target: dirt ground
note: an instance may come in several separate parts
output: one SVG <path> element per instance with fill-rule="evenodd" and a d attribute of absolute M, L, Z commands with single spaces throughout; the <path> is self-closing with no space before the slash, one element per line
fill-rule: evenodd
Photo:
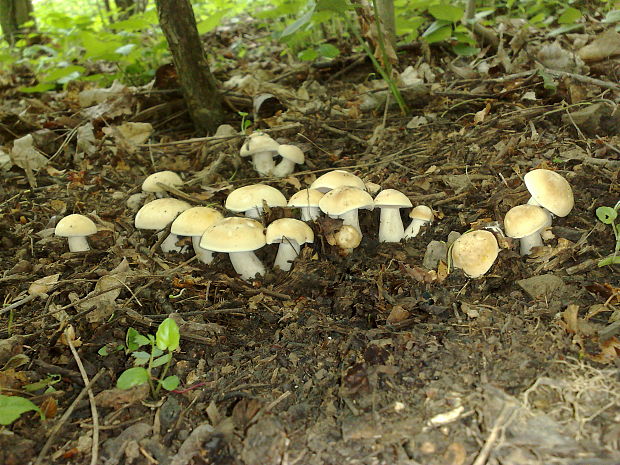
<path fill-rule="evenodd" d="M 343 256 L 323 239 L 325 230 L 335 226 L 325 219 L 314 224 L 317 241 L 304 249 L 291 272 L 272 271 L 251 283 L 239 279 L 223 253 L 209 266 L 191 259 L 191 254 L 161 254 L 154 234 L 135 230 L 128 200 L 148 173 L 168 169 L 180 172 L 186 183 L 177 195 L 193 204 L 220 207 L 231 190 L 260 180 L 247 161 L 236 157 L 244 138 L 195 139 L 177 93 L 124 89 L 103 116 L 87 115 L 78 102 L 79 85 L 62 92 L 28 97 L 5 85 L 1 130 L 5 151 L 14 139 L 36 132 L 35 147 L 52 160 L 39 170 L 2 169 L 0 283 L 5 307 L 24 298 L 32 281 L 55 275 L 45 293 L 1 313 L 0 390 L 28 397 L 48 413 L 45 421 L 31 411 L 0 432 L 0 464 L 85 464 L 91 461 L 93 437 L 98 438 L 97 464 L 195 464 L 318 465 L 341 464 L 508 465 L 551 464 L 611 465 L 620 463 L 619 303 L 620 266 L 597 267 L 598 261 L 614 252 L 615 241 L 611 228 L 596 219 L 597 206 L 614 206 L 620 198 L 620 122 L 604 105 L 580 120 L 577 111 L 618 98 L 618 62 L 610 60 L 586 76 L 612 86 L 554 74 L 556 90 L 549 90 L 531 62 L 511 74 L 495 68 L 485 75 L 464 76 L 464 64 L 438 49 L 427 62 L 436 75 L 406 98 L 413 112 L 405 117 L 393 106 L 364 104 L 381 93 L 369 76 L 373 69 L 363 60 L 337 60 L 328 67 L 291 66 L 256 48 L 239 63 L 231 60 L 215 72 L 223 82 L 235 74 L 258 76 L 259 92 L 271 92 L 280 101 L 252 126 L 305 149 L 307 163 L 287 179 L 261 179 L 289 196 L 329 169 L 347 169 L 369 182 L 403 191 L 414 203 L 432 206 L 437 218 L 419 237 L 401 244 L 378 244 L 378 212 L 361 212 L 363 242 L 351 255 Z M 555 218 L 546 246 L 527 258 L 520 257 L 516 242 L 500 237 L 501 252 L 495 264 L 483 278 L 471 279 L 427 255 L 430 241 L 447 242 L 449 234 L 500 224 L 509 209 L 529 200 L 522 175 L 539 167 L 555 170 L 569 181 L 575 194 L 575 209 L 565 218 Z M 181 345 L 170 370 L 182 380 L 178 389 L 155 398 L 143 387 L 121 392 L 114 390 L 117 376 L 132 365 L 132 358 L 119 348 L 129 327 L 153 335 L 159 322 L 174 312 L 181 327 Z M 51 234 L 58 219 L 69 213 L 85 213 L 99 225 L 89 252 L 69 253 L 65 240 Z M 126 121 L 151 123 L 155 131 L 146 143 L 134 144 L 113 130 Z M 98 281 L 115 269 L 122 277 L 111 298 L 90 295 Z M 229 105 L 251 113 L 250 91 L 230 90 Z M 94 150 L 75 143 L 77 127 L 93 122 Z M 402 51 L 401 62 L 420 65 L 424 47 Z M 95 396 L 90 403 L 76 360 L 81 360 Z M 288 209 L 271 209 L 263 221 L 296 214 Z M 257 253 L 265 263 L 273 263 L 275 248 L 269 246 Z M 26 392 L 23 386 L 42 380 L 52 385 Z M 65 335 L 69 324 L 75 335 L 73 356 Z M 228 122 L 238 129 L 241 118 L 230 110 Z M 310 99 L 300 97 L 299 88 L 306 89 Z M 96 404 L 97 426 L 90 404 Z"/>

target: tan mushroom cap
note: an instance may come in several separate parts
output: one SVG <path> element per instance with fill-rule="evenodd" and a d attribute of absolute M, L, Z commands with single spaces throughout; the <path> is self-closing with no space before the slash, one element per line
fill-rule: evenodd
<path fill-rule="evenodd" d="M 196 206 L 188 209 L 182 212 L 173 222 L 171 226 L 171 233 L 176 235 L 185 236 L 201 236 L 210 226 L 223 219 L 223 215 L 218 211 L 210 207 Z"/>
<path fill-rule="evenodd" d="M 491 232 L 484 230 L 478 230 L 462 234 L 454 243 L 452 249 L 452 258 L 454 266 L 463 270 L 465 274 L 472 278 L 476 278 L 481 276 L 489 270 L 498 256 L 499 248 L 496 238 Z"/>
<path fill-rule="evenodd" d="M 137 213 L 135 217 L 135 227 L 139 229 L 155 230 L 159 230 L 165 227 L 169 224 L 182 212 L 192 207 L 189 203 L 173 198 L 163 198 L 154 200 L 144 205 Z"/>
<path fill-rule="evenodd" d="M 326 238 L 329 244 L 333 246 L 337 246 L 343 249 L 353 249 L 359 246 L 361 242 L 362 238 L 362 234 L 358 230 L 352 226 L 348 225 L 343 225 L 337 232 L 327 235 Z"/>
<path fill-rule="evenodd" d="M 543 208 L 533 205 L 520 205 L 514 207 L 508 211 L 504 219 L 504 224 L 506 235 L 512 238 L 519 239 L 530 235 L 538 231 L 544 227 L 548 226 L 549 217 Z"/>
<path fill-rule="evenodd" d="M 314 241 L 314 232 L 305 222 L 291 218 L 281 218 L 268 225 L 266 232 L 266 243 L 269 244 L 284 242 L 288 239 L 294 241 L 298 244 L 311 243 Z"/>
<path fill-rule="evenodd" d="M 347 171 L 341 170 L 335 170 L 324 174 L 315 180 L 310 187 L 321 191 L 322 192 L 327 192 L 338 187 L 346 186 L 355 187 L 362 190 L 366 190 L 366 185 L 359 177 Z"/>
<path fill-rule="evenodd" d="M 399 191 L 395 189 L 386 189 L 382 191 L 375 197 L 374 202 L 375 207 L 397 207 L 401 208 L 412 207 L 412 203 L 406 195 Z"/>
<path fill-rule="evenodd" d="M 88 236 L 97 233 L 97 228 L 94 222 L 89 218 L 80 214 L 71 214 L 62 218 L 57 224 L 54 232 L 56 236 L 63 237 L 69 237 Z"/>
<path fill-rule="evenodd" d="M 419 205 L 414 208 L 410 211 L 409 216 L 412 219 L 418 219 L 424 221 L 430 222 L 433 220 L 434 216 L 432 209 L 430 207 L 423 205 Z"/>
<path fill-rule="evenodd" d="M 568 215 L 574 206 L 574 200 L 572 188 L 566 179 L 556 172 L 544 169 L 537 169 L 527 173 L 524 177 L 525 184 L 533 199 L 541 206 L 557 216 L 564 217 Z"/>
<path fill-rule="evenodd" d="M 226 200 L 225 205 L 226 209 L 235 212 L 243 212 L 255 208 L 263 209 L 263 200 L 269 207 L 282 207 L 288 205 L 285 196 L 277 189 L 268 185 L 262 184 L 254 184 L 236 189 L 229 194 Z"/>
<path fill-rule="evenodd" d="M 228 253 L 233 252 L 246 252 L 255 250 L 263 247 L 266 243 L 266 239 L 263 225 L 259 222 L 250 218 L 234 217 L 228 217 L 209 227 L 202 236 L 200 243 L 200 247 L 211 251 Z"/>
<path fill-rule="evenodd" d="M 301 190 L 293 195 L 289 200 L 287 205 L 290 207 L 318 207 L 319 202 L 324 195 L 324 193 L 316 189 L 310 188 Z"/>
<path fill-rule="evenodd" d="M 343 186 L 334 189 L 326 193 L 320 201 L 319 206 L 322 211 L 329 215 L 342 215 L 353 210 L 360 209 L 367 209 L 372 210 L 374 207 L 374 202 L 371 196 L 364 190 L 355 187 Z"/>
<path fill-rule="evenodd" d="M 303 164 L 305 160 L 304 152 L 301 149 L 294 145 L 287 144 L 283 144 L 278 146 L 278 154 L 284 158 L 289 160 L 297 164 Z"/>
<path fill-rule="evenodd" d="M 266 134 L 260 133 L 251 134 L 240 149 L 240 157 L 246 157 L 262 152 L 274 152 L 274 155 L 278 150 L 279 145 L 276 141 Z"/>
<path fill-rule="evenodd" d="M 158 185 L 159 183 L 174 187 L 183 185 L 183 181 L 180 176 L 176 173 L 172 171 L 161 171 L 152 174 L 145 179 L 142 185 L 142 190 L 145 192 L 162 192 L 166 191 Z"/>

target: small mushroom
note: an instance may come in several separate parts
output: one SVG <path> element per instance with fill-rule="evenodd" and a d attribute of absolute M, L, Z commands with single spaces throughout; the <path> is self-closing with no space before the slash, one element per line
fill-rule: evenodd
<path fill-rule="evenodd" d="M 69 249 L 72 252 L 81 252 L 91 250 L 86 237 L 97 233 L 97 228 L 94 222 L 86 216 L 79 214 L 70 214 L 70 215 L 63 217 L 57 224 L 54 232 L 56 236 L 63 237 L 67 237 Z"/>
<path fill-rule="evenodd" d="M 201 248 L 199 244 L 203 233 L 212 225 L 223 219 L 223 215 L 218 211 L 212 208 L 199 206 L 190 208 L 182 212 L 173 222 L 171 226 L 171 233 L 180 236 L 186 236 L 191 237 L 193 248 L 198 259 L 205 264 L 210 264 L 213 259 L 213 255 L 211 251 Z"/>
<path fill-rule="evenodd" d="M 226 209 L 236 213 L 243 212 L 248 218 L 260 218 L 263 211 L 263 201 L 270 207 L 283 207 L 287 205 L 286 197 L 280 191 L 273 187 L 263 184 L 255 184 L 246 186 L 233 190 L 228 196 L 225 203 Z"/>
<path fill-rule="evenodd" d="M 358 188 L 345 186 L 331 190 L 325 194 L 319 203 L 320 210 L 332 218 L 342 218 L 343 224 L 353 226 L 361 235 L 361 230 L 359 225 L 358 210 L 363 209 L 373 210 L 374 206 L 374 202 L 371 196 L 365 191 Z"/>
<path fill-rule="evenodd" d="M 310 189 L 304 189 L 294 194 L 289 200 L 287 206 L 301 209 L 301 217 L 302 221 L 314 221 L 319 217 L 320 213 L 319 202 L 324 195 L 322 192 L 316 189 L 308 188 Z"/>
<path fill-rule="evenodd" d="M 235 271 L 241 275 L 242 279 L 248 280 L 252 279 L 257 275 L 264 275 L 265 267 L 253 252 L 267 244 L 263 225 L 259 222 L 250 218 L 230 217 L 224 219 L 208 228 L 203 235 L 200 242 L 200 247 L 215 252 L 227 253 Z"/>
<path fill-rule="evenodd" d="M 275 166 L 271 172 L 272 176 L 283 178 L 293 173 L 296 164 L 303 164 L 305 160 L 303 151 L 296 146 L 287 144 L 283 144 L 278 147 L 278 153 L 283 159 Z"/>
<path fill-rule="evenodd" d="M 366 185 L 361 178 L 345 170 L 335 170 L 326 173 L 315 180 L 310 187 L 318 190 L 324 193 L 328 192 L 338 187 L 348 186 L 351 187 L 355 187 L 362 190 L 366 190 Z"/>
<path fill-rule="evenodd" d="M 326 235 L 326 239 L 329 244 L 333 246 L 337 246 L 340 250 L 341 255 L 345 256 L 350 254 L 356 248 L 360 245 L 362 239 L 362 235 L 355 227 L 348 225 L 342 225 L 339 230 Z"/>
<path fill-rule="evenodd" d="M 314 234 L 311 228 L 304 222 L 296 219 L 288 218 L 284 218 L 273 221 L 267 228 L 266 233 L 266 240 L 267 244 L 279 243 L 278 250 L 274 264 L 274 267 L 278 267 L 283 271 L 289 271 L 292 266 L 292 262 L 296 259 L 300 252 L 302 244 L 314 242 Z"/>
<path fill-rule="evenodd" d="M 422 226 L 431 222 L 434 217 L 432 209 L 423 205 L 421 205 L 414 208 L 410 211 L 409 216 L 412 220 L 408 227 L 406 229 L 404 233 L 404 238 L 407 239 L 415 238 L 419 233 Z"/>
<path fill-rule="evenodd" d="M 155 193 L 157 198 L 163 198 L 168 196 L 166 190 L 161 187 L 160 184 L 167 185 L 173 187 L 178 187 L 183 185 L 183 181 L 178 174 L 172 171 L 161 171 L 149 175 L 144 181 L 142 185 L 142 192 Z"/>
<path fill-rule="evenodd" d="M 566 179 L 559 174 L 553 171 L 544 169 L 537 169 L 527 173 L 524 177 L 524 181 L 528 190 L 532 196 L 528 202 L 528 204 L 542 207 L 552 214 L 560 217 L 564 217 L 568 215 L 574 206 L 574 198 L 571 186 Z M 549 225 L 551 219 L 549 216 Z"/>
<path fill-rule="evenodd" d="M 241 148 L 240 153 L 240 157 L 252 157 L 252 162 L 256 171 L 263 176 L 269 176 L 276 165 L 273 158 L 277 153 L 279 145 L 271 136 L 258 132 L 250 135 Z"/>
<path fill-rule="evenodd" d="M 399 242 L 404 236 L 404 226 L 400 214 L 400 209 L 413 206 L 411 202 L 403 193 L 395 189 L 385 189 L 378 194 L 374 200 L 374 206 L 380 210 L 379 242 Z"/>
<path fill-rule="evenodd" d="M 189 203 L 173 198 L 160 198 L 146 204 L 137 212 L 135 219 L 135 227 L 138 229 L 157 230 L 159 239 L 164 233 L 164 229 L 182 212 L 192 207 Z M 175 234 L 170 233 L 160 245 L 162 251 L 166 253 L 174 251 L 178 252 L 182 252 L 183 248 L 176 245 L 178 238 Z"/>
<path fill-rule="evenodd" d="M 546 227 L 550 226 L 550 219 L 547 212 L 541 207 L 533 205 L 520 205 L 514 207 L 508 211 L 504 219 L 504 225 L 507 236 L 516 239 L 520 239 L 520 251 L 521 255 L 529 255 L 532 248 L 542 246 L 541 230 Z"/>
<path fill-rule="evenodd" d="M 454 241 L 451 254 L 454 267 L 462 269 L 465 274 L 471 278 L 477 278 L 485 274 L 491 267 L 497 258 L 499 251 L 499 247 L 496 239 L 493 233 L 485 230 L 476 230 L 464 234 Z"/>

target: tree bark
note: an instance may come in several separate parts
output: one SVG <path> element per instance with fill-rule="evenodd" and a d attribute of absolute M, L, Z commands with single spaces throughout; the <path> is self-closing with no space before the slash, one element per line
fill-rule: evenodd
<path fill-rule="evenodd" d="M 197 131 L 203 134 L 214 133 L 223 118 L 221 98 L 216 87 L 216 82 L 209 69 L 205 53 L 201 44 L 193 11 L 189 0 L 156 0 L 160 25 L 166 37 L 179 78 L 180 85 L 192 120 Z"/>
<path fill-rule="evenodd" d="M 34 20 L 33 12 L 33 8 L 31 0 L 0 0 L 0 25 L 5 39 L 10 45 L 14 44 L 17 38 L 22 31 L 20 27 L 22 25 L 30 20 Z"/>

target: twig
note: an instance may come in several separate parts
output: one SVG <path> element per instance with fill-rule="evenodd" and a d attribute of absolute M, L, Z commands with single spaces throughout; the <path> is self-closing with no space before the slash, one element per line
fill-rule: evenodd
<path fill-rule="evenodd" d="M 40 295 L 34 294 L 29 294 L 29 295 L 20 300 L 9 305 L 5 307 L 0 310 L 0 316 L 15 309 L 16 308 L 29 302 L 37 298 Z"/>
<path fill-rule="evenodd" d="M 43 460 L 52 444 L 56 436 L 62 427 L 67 421 L 77 406 L 81 401 L 88 391 L 89 392 L 96 382 L 105 371 L 105 369 L 101 369 L 81 391 L 53 428 L 38 456 L 33 465 L 43 465 Z"/>
<path fill-rule="evenodd" d="M 515 411 L 513 408 L 509 408 L 507 404 L 504 404 L 501 411 L 494 424 L 488 437 L 480 451 L 480 452 L 476 459 L 471 465 L 485 465 L 486 463 L 492 447 L 500 434 L 510 421 Z"/>
<path fill-rule="evenodd" d="M 93 422 L 93 427 L 91 451 L 91 465 L 96 465 L 98 459 L 99 437 L 99 427 L 98 414 L 94 395 L 89 388 L 88 393 L 91 410 L 91 414 Z M 65 329 L 65 336 L 66 342 L 69 347 L 78 367 L 83 381 L 86 386 L 90 385 L 88 377 L 82 362 L 73 343 L 69 328 Z"/>

